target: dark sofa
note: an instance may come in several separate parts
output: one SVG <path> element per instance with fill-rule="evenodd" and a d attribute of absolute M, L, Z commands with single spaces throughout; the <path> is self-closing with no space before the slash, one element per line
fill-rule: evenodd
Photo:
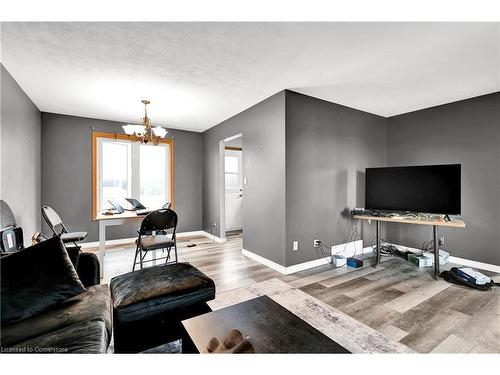
<path fill-rule="evenodd" d="M 106 353 L 111 339 L 112 323 L 111 297 L 108 285 L 90 285 L 92 280 L 99 280 L 99 264 L 91 257 L 85 257 L 85 267 L 80 267 L 77 273 L 60 238 L 55 237 L 19 252 L 0 258 L 1 268 L 2 293 L 0 301 L 2 309 L 2 320 L 0 346 L 3 353 Z M 87 280 L 83 284 L 80 278 Z"/>

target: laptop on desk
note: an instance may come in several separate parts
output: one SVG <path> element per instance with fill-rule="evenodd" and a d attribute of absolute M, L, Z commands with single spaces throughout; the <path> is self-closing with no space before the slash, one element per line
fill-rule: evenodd
<path fill-rule="evenodd" d="M 115 210 L 120 214 L 124 213 L 125 211 L 123 207 L 117 202 L 114 200 L 108 200 L 108 201 Z"/>
<path fill-rule="evenodd" d="M 137 215 L 145 215 L 153 211 L 154 210 L 148 209 L 136 199 L 132 198 L 125 198 L 135 209 Z"/>

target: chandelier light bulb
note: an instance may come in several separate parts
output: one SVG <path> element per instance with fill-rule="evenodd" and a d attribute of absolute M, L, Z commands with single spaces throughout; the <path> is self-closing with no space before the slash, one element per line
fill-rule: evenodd
<path fill-rule="evenodd" d="M 131 124 L 123 125 L 122 127 L 125 133 L 129 136 L 135 135 L 137 137 L 137 141 L 144 144 L 151 143 L 156 145 L 160 143 L 161 139 L 165 137 L 168 132 L 165 128 L 159 126 L 151 127 L 150 120 L 147 115 L 147 106 L 151 102 L 148 100 L 143 100 L 141 101 L 144 105 L 144 116 L 142 119 L 144 125 L 137 125 Z"/>

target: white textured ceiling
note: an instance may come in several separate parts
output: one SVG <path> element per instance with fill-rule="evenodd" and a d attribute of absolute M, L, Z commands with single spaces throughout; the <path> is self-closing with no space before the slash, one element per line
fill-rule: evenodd
<path fill-rule="evenodd" d="M 283 89 L 289 89 L 383 116 L 390 116 L 493 92 L 500 91 L 500 23 L 2 23 L 1 36 L 2 62 L 41 111 L 137 123 L 142 113 L 141 98 L 151 99 L 149 114 L 154 124 L 174 128 L 202 131 L 215 125 Z"/>

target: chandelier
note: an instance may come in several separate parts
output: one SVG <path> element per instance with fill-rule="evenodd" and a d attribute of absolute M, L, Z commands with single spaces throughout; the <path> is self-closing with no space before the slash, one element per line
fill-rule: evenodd
<path fill-rule="evenodd" d="M 130 136 L 135 136 L 137 141 L 144 144 L 151 143 L 155 145 L 159 144 L 168 132 L 165 128 L 158 126 L 152 127 L 149 119 L 147 115 L 147 106 L 151 102 L 148 100 L 143 100 L 141 101 L 144 105 L 144 116 L 142 119 L 144 125 L 140 125 L 128 124 L 122 126 L 125 133 Z"/>

